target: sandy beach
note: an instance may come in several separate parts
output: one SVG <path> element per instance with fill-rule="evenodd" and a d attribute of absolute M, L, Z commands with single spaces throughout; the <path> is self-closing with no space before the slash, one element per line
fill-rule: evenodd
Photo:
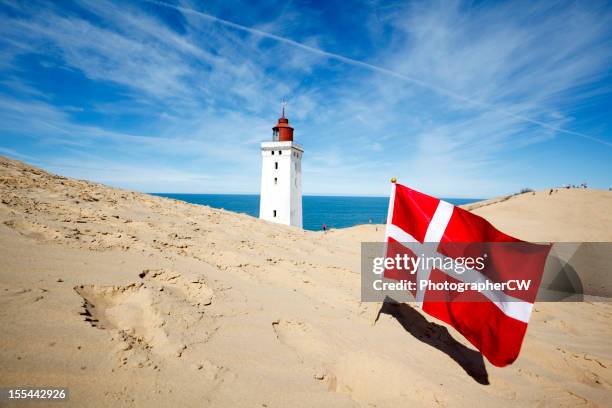
<path fill-rule="evenodd" d="M 385 309 L 374 327 L 370 320 L 374 304 L 360 303 L 360 242 L 383 240 L 383 225 L 367 225 L 321 233 L 273 224 L 249 216 L 57 176 L 11 159 L 0 158 L 0 386 L 53 386 L 70 388 L 69 407 L 109 407 L 179 406 L 184 407 L 396 407 L 609 406 L 612 393 L 612 304 L 603 302 L 559 303 L 536 303 L 520 357 L 513 365 L 502 369 L 492 366 L 457 332 L 407 304 Z M 561 189 L 517 195 L 467 206 L 505 232 L 522 239 L 534 241 L 612 241 L 612 192 L 586 189 Z"/>

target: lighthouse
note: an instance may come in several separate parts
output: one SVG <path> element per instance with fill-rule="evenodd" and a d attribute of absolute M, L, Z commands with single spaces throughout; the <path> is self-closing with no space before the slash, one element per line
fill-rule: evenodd
<path fill-rule="evenodd" d="M 285 116 L 285 109 L 283 103 L 282 114 L 277 123 L 272 129 L 272 140 L 261 143 L 262 166 L 261 179 L 260 210 L 260 219 L 302 228 L 301 160 L 303 152 L 303 148 L 293 140 L 293 128 L 289 125 L 289 121 Z"/>

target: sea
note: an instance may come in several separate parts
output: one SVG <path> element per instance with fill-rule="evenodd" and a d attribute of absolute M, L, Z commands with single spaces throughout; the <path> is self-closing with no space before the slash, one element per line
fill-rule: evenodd
<path fill-rule="evenodd" d="M 361 224 L 374 223 L 383 225 L 386 221 L 389 197 L 328 196 L 304 195 L 303 200 L 303 228 L 307 230 L 321 230 L 324 224 L 329 228 L 345 228 Z M 158 196 L 172 198 L 194 204 L 204 205 L 250 215 L 255 217 L 259 217 L 259 195 L 219 194 L 187 194 L 153 193 Z M 462 205 L 481 200 L 477 199 L 444 198 L 444 200 L 456 205 Z"/>

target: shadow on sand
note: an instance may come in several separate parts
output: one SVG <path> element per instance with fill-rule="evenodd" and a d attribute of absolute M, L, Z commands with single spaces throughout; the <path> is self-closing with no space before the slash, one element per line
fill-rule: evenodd
<path fill-rule="evenodd" d="M 467 347 L 460 343 L 451 336 L 446 327 L 430 322 L 416 310 L 407 304 L 390 301 L 385 301 L 382 306 L 379 313 L 387 314 L 395 318 L 403 327 L 408 332 L 417 339 L 445 353 L 464 369 L 466 373 L 479 383 L 485 385 L 489 385 L 488 374 L 484 362 L 483 357 L 480 353 Z"/>

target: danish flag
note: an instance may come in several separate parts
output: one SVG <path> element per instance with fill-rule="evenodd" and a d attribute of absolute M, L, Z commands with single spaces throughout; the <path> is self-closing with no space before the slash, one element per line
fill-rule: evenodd
<path fill-rule="evenodd" d="M 516 279 L 528 279 L 532 282 L 528 290 L 519 291 L 497 290 L 454 292 L 450 290 L 442 291 L 416 287 L 412 294 L 424 312 L 451 325 L 479 350 L 495 366 L 501 367 L 511 364 L 518 356 L 527 327 L 548 254 L 550 245 L 528 243 L 509 236 L 499 231 L 483 218 L 442 200 L 426 195 L 399 184 L 393 183 L 389 206 L 385 240 L 387 257 L 393 257 L 398 253 L 407 253 L 417 257 L 417 251 L 435 251 L 440 257 L 457 259 L 469 252 L 487 252 L 487 267 L 480 271 L 472 269 L 466 274 L 456 276 L 435 267 L 420 268 L 408 278 L 418 281 L 425 280 L 433 282 L 487 281 L 500 282 Z M 387 269 L 384 274 L 385 278 L 399 280 L 402 274 L 396 270 Z"/>

